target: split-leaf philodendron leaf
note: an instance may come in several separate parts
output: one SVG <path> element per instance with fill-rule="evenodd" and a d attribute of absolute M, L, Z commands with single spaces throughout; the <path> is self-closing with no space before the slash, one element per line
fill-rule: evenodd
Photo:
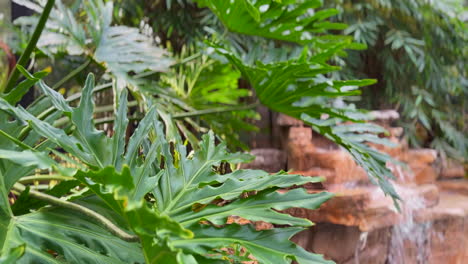
<path fill-rule="evenodd" d="M 216 144 L 212 131 L 203 137 L 195 151 L 190 151 L 177 135 L 169 142 L 156 110 L 157 106 L 151 108 L 127 142 L 125 138 L 127 127 L 127 91 L 123 90 L 118 101 L 113 137 L 109 137 L 95 128 L 93 121 L 93 99 L 94 77 L 89 75 L 84 88 L 80 103 L 77 107 L 71 107 L 62 96 L 39 80 L 38 85 L 57 111 L 68 117 L 73 125 L 71 130 L 65 131 L 37 118 L 34 114 L 19 106 L 14 106 L 0 97 L 0 107 L 3 115 L 12 117 L 30 126 L 33 131 L 84 164 L 74 172 L 65 170 L 44 152 L 37 153 L 33 150 L 0 150 L 0 157 L 28 167 L 63 171 L 90 189 L 85 194 L 70 198 L 69 202 L 80 204 L 97 212 L 112 220 L 123 230 L 138 237 L 139 242 L 127 242 L 115 236 L 98 223 L 93 222 L 87 215 L 68 209 L 45 207 L 33 212 L 13 217 L 7 197 L 10 187 L 1 186 L 2 204 L 0 233 L 4 234 L 1 246 L 1 254 L 9 258 L 18 257 L 17 263 L 30 263 L 34 260 L 46 263 L 196 263 L 202 259 L 214 259 L 228 263 L 221 249 L 240 246 L 246 250 L 247 254 L 263 263 L 289 263 L 294 260 L 300 263 L 328 263 L 321 256 L 307 252 L 290 241 L 290 237 L 313 223 L 307 220 L 281 213 L 281 211 L 293 207 L 316 208 L 333 196 L 329 193 L 310 193 L 300 188 L 287 191 L 281 188 L 321 181 L 321 178 L 294 175 L 283 172 L 271 174 L 258 170 L 237 170 L 222 175 L 217 168 L 225 162 L 234 163 L 246 162 L 252 159 L 250 155 L 238 153 L 229 153 L 224 143 Z M 227 225 L 229 216 L 237 216 L 253 221 L 261 221 L 290 226 L 289 228 L 258 231 L 249 226 Z M 24 245 L 24 254 L 20 257 L 15 250 Z M 18 152 L 24 154 L 21 159 L 13 159 Z M 216 204 L 221 200 L 228 201 L 227 205 Z M 1 169 L 2 178 L 8 171 Z M 17 200 L 26 203 L 28 199 Z M 281 262 L 271 262 L 274 258 Z"/>

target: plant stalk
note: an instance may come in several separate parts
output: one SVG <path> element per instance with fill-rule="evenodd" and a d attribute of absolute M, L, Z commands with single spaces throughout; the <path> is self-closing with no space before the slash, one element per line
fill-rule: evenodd
<path fill-rule="evenodd" d="M 53 180 L 64 181 L 73 180 L 76 178 L 66 176 L 58 175 L 33 175 L 35 176 L 30 176 L 22 177 L 19 181 L 22 183 L 26 183 L 38 181 L 44 181 Z"/>
<path fill-rule="evenodd" d="M 85 62 L 72 71 L 63 78 L 56 83 L 52 88 L 54 90 L 58 89 L 61 86 L 68 81 L 74 77 L 88 66 L 91 61 L 89 58 L 88 58 Z"/>
<path fill-rule="evenodd" d="M 228 108 L 217 108 L 197 111 L 187 112 L 188 113 L 177 114 L 172 116 L 173 119 L 180 119 L 188 117 L 198 116 L 226 112 L 246 110 L 252 109 L 260 105 L 259 103 L 256 103 L 248 105 L 232 107 Z M 115 121 L 115 117 L 111 116 L 112 117 L 107 117 L 96 119 L 94 123 L 97 125 L 105 123 L 111 123 Z M 57 126 L 61 125 L 66 122 L 64 121 L 66 120 L 58 119 L 54 125 Z M 129 120 L 139 120 L 142 118 L 138 117 L 129 117 Z"/>
<path fill-rule="evenodd" d="M 115 117 L 103 117 L 105 118 L 101 118 L 95 119 L 94 125 L 98 125 L 106 123 L 113 123 L 115 121 Z M 141 120 L 143 118 L 141 117 L 136 116 L 132 117 L 128 117 L 129 121 Z"/>
<path fill-rule="evenodd" d="M 106 105 L 104 106 L 99 106 L 95 108 L 94 113 L 94 114 L 99 113 L 108 112 L 113 110 L 115 106 L 111 105 Z M 53 125 L 57 127 L 61 126 L 69 122 L 69 118 L 67 117 L 63 117 L 55 121 Z M 136 101 L 131 101 L 129 102 L 128 103 L 128 107 L 138 106 L 138 102 Z M 95 124 L 97 124 L 97 120 L 99 119 L 95 119 Z M 108 122 L 103 122 L 106 123 L 110 123 Z"/>
<path fill-rule="evenodd" d="M 34 198 L 48 202 L 50 204 L 73 210 L 81 213 L 95 220 L 107 229 L 113 234 L 125 241 L 131 242 L 135 242 L 139 241 L 139 237 L 134 235 L 129 234 L 125 231 L 121 229 L 113 223 L 108 219 L 92 210 L 78 204 L 63 200 L 53 196 L 49 195 L 33 190 L 29 190 L 29 195 Z M 12 189 L 22 192 L 26 190 L 26 186 L 19 183 L 15 183 Z"/>
<path fill-rule="evenodd" d="M 17 65 L 25 66 L 37 44 L 42 32 L 49 17 L 51 11 L 55 3 L 55 0 L 48 0 L 46 4 L 40 17 L 39 21 L 27 46 L 25 50 L 19 59 Z M 16 66 L 13 71 L 8 80 L 4 93 L 10 92 L 14 87 L 20 75 L 19 71 Z"/>
<path fill-rule="evenodd" d="M 196 111 L 189 112 L 185 113 L 177 114 L 172 115 L 172 118 L 177 119 L 179 119 L 189 117 L 199 116 L 203 115 L 221 113 L 226 112 L 239 111 L 252 109 L 257 107 L 261 104 L 257 103 L 256 103 L 241 106 L 227 107 L 209 109 Z"/>
<path fill-rule="evenodd" d="M 108 84 L 104 84 L 97 86 L 93 89 L 93 93 L 96 93 L 101 91 L 112 87 L 112 83 L 106 83 Z M 71 102 L 76 100 L 80 98 L 81 98 L 81 92 L 73 94 L 66 98 L 66 100 L 67 102 Z"/>

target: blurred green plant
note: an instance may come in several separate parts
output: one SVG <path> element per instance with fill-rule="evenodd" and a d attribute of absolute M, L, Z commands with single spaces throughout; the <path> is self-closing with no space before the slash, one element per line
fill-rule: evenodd
<path fill-rule="evenodd" d="M 462 160 L 468 158 L 467 118 L 467 109 L 468 87 L 466 63 L 468 56 L 467 42 L 468 38 L 467 25 L 461 19 L 460 15 L 463 10 L 463 2 L 457 0 L 427 1 L 361 0 L 357 1 L 338 0 L 326 2 L 326 6 L 337 8 L 342 12 L 332 19 L 350 25 L 343 33 L 353 36 L 355 40 L 368 46 L 368 50 L 356 52 L 351 51 L 348 57 L 338 61 L 345 66 L 344 70 L 338 73 L 337 77 L 346 79 L 350 77 L 377 78 L 380 82 L 370 87 L 370 91 L 363 94 L 365 106 L 377 109 L 382 107 L 398 109 L 402 114 L 401 124 L 405 127 L 410 143 L 414 146 L 435 148 L 443 155 Z"/>
<path fill-rule="evenodd" d="M 201 53 L 194 53 L 193 49 L 189 49 L 184 46 L 180 53 L 181 61 L 187 61 L 174 67 L 167 73 L 161 76 L 158 86 L 163 88 L 153 93 L 158 97 L 154 101 L 167 113 L 171 113 L 175 123 L 185 137 L 195 145 L 197 136 L 190 131 L 197 131 L 206 132 L 211 129 L 233 148 L 247 149 L 246 145 L 240 140 L 240 131 L 254 131 L 258 129 L 248 121 L 260 118 L 254 109 L 259 104 L 250 99 L 252 94 L 250 90 L 239 87 L 240 72 L 230 64 L 221 62 Z"/>

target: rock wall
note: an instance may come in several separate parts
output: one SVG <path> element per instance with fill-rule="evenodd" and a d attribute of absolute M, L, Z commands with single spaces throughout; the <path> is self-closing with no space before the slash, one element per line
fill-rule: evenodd
<path fill-rule="evenodd" d="M 305 186 L 309 192 L 328 190 L 338 195 L 326 203 L 318 210 L 295 208 L 286 211 L 292 215 L 309 219 L 317 224 L 299 234 L 292 239 L 308 250 L 322 254 L 338 263 L 400 264 L 405 263 L 463 264 L 468 262 L 468 180 L 464 179 L 466 172 L 462 164 L 440 160 L 433 149 L 409 149 L 402 134 L 403 128 L 391 127 L 391 121 L 398 116 L 391 112 L 376 112 L 377 123 L 385 127 L 390 132 L 389 139 L 399 145 L 395 148 L 372 146 L 409 165 L 407 169 L 389 164 L 397 179 L 394 184 L 398 192 L 403 199 L 401 212 L 396 211 L 391 199 L 384 196 L 379 188 L 371 184 L 365 171 L 355 163 L 347 152 L 322 136 L 315 133 L 300 121 L 280 114 L 276 120 L 281 142 L 279 149 L 255 149 L 251 152 L 258 156 L 253 163 L 244 167 L 259 168 L 272 172 L 282 169 L 308 176 L 323 176 L 327 180 L 320 185 Z M 268 228 L 268 224 L 264 223 L 263 227 Z"/>

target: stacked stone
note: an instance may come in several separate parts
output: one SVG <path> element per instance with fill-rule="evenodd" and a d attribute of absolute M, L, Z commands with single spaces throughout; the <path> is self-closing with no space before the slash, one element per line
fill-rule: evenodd
<path fill-rule="evenodd" d="M 399 115 L 394 111 L 375 111 L 374 115 L 376 123 L 386 128 L 389 132 L 388 139 L 397 144 L 395 149 L 379 145 L 370 145 L 407 164 L 407 168 L 390 164 L 388 165 L 397 177 L 395 185 L 404 202 L 401 213 L 396 211 L 392 200 L 382 194 L 379 188 L 371 184 L 365 171 L 357 165 L 347 151 L 320 135 L 315 133 L 301 121 L 279 114 L 276 124 L 280 127 L 281 149 L 257 149 L 252 151 L 257 157 L 254 163 L 243 167 L 264 169 L 272 173 L 282 169 L 307 176 L 321 176 L 327 179 L 322 185 L 304 186 L 311 192 L 327 190 L 338 195 L 326 203 L 318 210 L 309 210 L 301 208 L 294 208 L 286 211 L 292 215 L 309 219 L 317 224 L 312 228 L 297 235 L 294 240 L 308 250 L 322 254 L 338 263 L 468 263 L 468 181 L 463 179 L 465 171 L 462 165 L 441 160 L 433 149 L 409 149 L 403 135 L 403 129 L 390 125 Z M 402 235 L 401 230 L 405 225 L 410 227 L 410 234 Z M 399 242 L 401 248 L 395 251 L 395 247 Z"/>

